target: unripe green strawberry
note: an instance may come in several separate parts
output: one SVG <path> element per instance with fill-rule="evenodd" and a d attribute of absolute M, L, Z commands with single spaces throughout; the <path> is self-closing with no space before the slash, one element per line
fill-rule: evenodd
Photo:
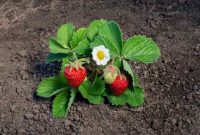
<path fill-rule="evenodd" d="M 111 84 L 115 79 L 118 73 L 118 71 L 117 67 L 116 67 L 112 65 L 108 65 L 104 70 L 104 74 L 103 74 L 105 82 L 108 84 Z"/>
<path fill-rule="evenodd" d="M 118 96 L 122 95 L 128 87 L 128 82 L 127 78 L 123 75 L 117 75 L 116 79 L 114 81 L 110 86 L 110 89 L 113 95 Z"/>
<path fill-rule="evenodd" d="M 71 66 L 67 66 L 65 69 L 64 75 L 65 73 L 65 78 L 67 79 L 68 83 L 70 86 L 75 88 L 80 86 L 84 80 L 87 74 L 85 67 L 80 67 L 76 68 Z"/>
<path fill-rule="evenodd" d="M 106 73 L 104 75 L 104 79 L 107 84 L 111 84 L 115 79 L 117 75 L 118 74 Z"/>

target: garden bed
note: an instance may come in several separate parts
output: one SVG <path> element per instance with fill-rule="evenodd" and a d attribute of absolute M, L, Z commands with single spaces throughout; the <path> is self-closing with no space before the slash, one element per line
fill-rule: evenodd
<path fill-rule="evenodd" d="M 81 1 L 59 1 L 53 0 L 49 1 L 31 0 L 0 1 L 0 49 L 0 134 L 86 134 L 123 134 L 127 133 L 132 134 L 182 134 L 186 135 L 191 134 L 200 134 L 199 128 L 200 126 L 200 100 L 199 96 L 200 92 L 200 52 L 200 13 L 200 3 L 196 0 L 180 0 L 177 2 L 168 1 L 152 2 L 136 0 L 135 1 L 125 0 Z M 107 101 L 102 105 L 91 105 L 79 95 L 76 101 L 71 108 L 68 117 L 59 119 L 52 116 L 51 111 L 51 101 L 39 98 L 35 94 L 38 83 L 44 78 L 58 74 L 60 66 L 59 63 L 44 64 L 44 60 L 49 52 L 48 46 L 48 37 L 56 34 L 57 28 L 60 25 L 67 22 L 72 22 L 78 27 L 87 26 L 92 20 L 101 18 L 118 22 L 124 34 L 123 37 L 126 39 L 132 35 L 137 34 L 147 35 L 156 41 L 161 49 L 161 58 L 155 63 L 147 66 L 143 64 L 132 63 L 133 68 L 140 78 L 140 84 L 145 88 L 145 101 L 143 105 L 137 108 L 130 108 L 129 106 L 117 107 L 111 106 Z"/>

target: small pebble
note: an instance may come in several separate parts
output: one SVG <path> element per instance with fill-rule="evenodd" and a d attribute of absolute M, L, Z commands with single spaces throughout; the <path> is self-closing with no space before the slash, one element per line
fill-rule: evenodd
<path fill-rule="evenodd" d="M 179 120 L 178 125 L 179 128 L 182 128 L 183 122 Z"/>
<path fill-rule="evenodd" d="M 0 88 L 0 96 L 3 95 L 3 89 L 1 85 Z"/>
<path fill-rule="evenodd" d="M 0 62 L 0 71 L 3 71 L 5 69 L 5 65 L 4 64 Z"/>
<path fill-rule="evenodd" d="M 22 134 L 26 134 L 26 131 L 23 129 L 17 129 L 17 134 L 21 135 Z"/>
<path fill-rule="evenodd" d="M 79 115 L 75 114 L 74 116 L 74 120 L 77 121 L 79 120 Z"/>
<path fill-rule="evenodd" d="M 200 44 L 197 44 L 195 48 L 195 51 L 199 51 L 200 49 Z"/>
<path fill-rule="evenodd" d="M 46 48 L 47 47 L 46 44 L 41 44 L 42 49 L 43 48 Z"/>
<path fill-rule="evenodd" d="M 37 127 L 37 131 L 42 132 L 46 131 L 45 130 L 45 128 L 44 127 L 40 125 L 40 126 Z"/>
<path fill-rule="evenodd" d="M 47 115 L 44 113 L 43 112 L 40 116 L 40 119 L 47 120 Z"/>
<path fill-rule="evenodd" d="M 47 108 L 46 104 L 42 104 L 42 108 L 43 110 L 47 110 Z"/>
<path fill-rule="evenodd" d="M 39 112 L 39 110 L 38 109 L 34 109 L 33 112 L 34 114 L 38 114 Z"/>
<path fill-rule="evenodd" d="M 177 123 L 177 119 L 175 118 L 173 118 L 171 119 L 172 125 L 175 125 Z"/>
<path fill-rule="evenodd" d="M 140 66 L 136 66 L 135 65 L 134 69 L 138 70 L 142 68 Z"/>
<path fill-rule="evenodd" d="M 198 86 L 196 85 L 194 85 L 193 89 L 196 90 L 198 90 Z"/>
<path fill-rule="evenodd" d="M 65 119 L 65 126 L 69 126 L 72 125 L 72 121 L 67 119 L 66 121 Z"/>
<path fill-rule="evenodd" d="M 16 88 L 16 92 L 19 96 L 21 93 L 21 89 L 20 88 Z"/>
<path fill-rule="evenodd" d="M 27 52 L 24 50 L 23 50 L 19 52 L 19 55 L 23 57 L 27 56 Z"/>
<path fill-rule="evenodd" d="M 80 134 L 81 133 L 84 131 L 84 127 L 80 127 L 79 130 Z"/>
<path fill-rule="evenodd" d="M 186 122 L 189 124 L 191 124 L 191 120 L 188 118 L 187 117 Z"/>
<path fill-rule="evenodd" d="M 168 10 L 172 9 L 172 5 L 171 5 L 167 7 L 167 11 Z"/>
<path fill-rule="evenodd" d="M 161 125 L 158 120 L 153 120 L 153 126 L 152 124 L 153 129 L 157 130 L 158 129 L 162 126 Z"/>
<path fill-rule="evenodd" d="M 77 107 L 77 111 L 82 112 L 82 108 L 81 107 Z"/>
<path fill-rule="evenodd" d="M 14 112 L 16 110 L 16 106 L 11 106 L 10 108 L 11 112 Z"/>
<path fill-rule="evenodd" d="M 25 114 L 24 118 L 25 116 L 25 119 L 31 119 L 35 116 L 31 113 L 27 113 L 29 114 Z"/>

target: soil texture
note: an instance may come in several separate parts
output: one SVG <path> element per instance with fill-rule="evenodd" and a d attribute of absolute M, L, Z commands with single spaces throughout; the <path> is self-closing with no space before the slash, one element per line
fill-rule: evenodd
<path fill-rule="evenodd" d="M 200 135 L 200 0 L 0 0 L 0 135 L 50 135 L 70 134 L 91 135 L 95 134 L 99 135 L 103 134 L 112 135 L 118 134 L 137 135 Z M 161 49 L 162 56 L 155 64 L 146 65 L 132 62 L 133 69 L 139 76 L 141 85 L 145 90 L 145 102 L 140 108 L 130 108 L 129 106 L 115 107 L 107 103 L 100 105 L 91 105 L 83 99 L 79 98 L 72 106 L 67 118 L 58 119 L 53 117 L 51 113 L 51 100 L 44 100 L 34 95 L 38 84 L 45 77 L 56 75 L 60 67 L 59 63 L 44 64 L 44 61 L 49 52 L 48 47 L 48 38 L 55 35 L 58 27 L 62 24 L 69 22 L 75 23 L 76 27 L 87 26 L 92 20 L 100 18 L 117 21 L 120 25 L 124 34 L 124 38 L 137 34 L 144 34 L 154 39 L 158 44 Z"/>

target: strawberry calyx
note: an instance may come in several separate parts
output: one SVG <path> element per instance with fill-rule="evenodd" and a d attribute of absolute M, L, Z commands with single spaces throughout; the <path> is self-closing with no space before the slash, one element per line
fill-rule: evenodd
<path fill-rule="evenodd" d="M 79 68 L 84 69 L 84 67 L 82 65 L 86 63 L 90 63 L 89 59 L 87 58 L 83 58 L 79 59 L 73 62 L 68 62 L 70 63 L 65 66 L 70 66 L 70 72 L 74 67 L 77 71 Z"/>

